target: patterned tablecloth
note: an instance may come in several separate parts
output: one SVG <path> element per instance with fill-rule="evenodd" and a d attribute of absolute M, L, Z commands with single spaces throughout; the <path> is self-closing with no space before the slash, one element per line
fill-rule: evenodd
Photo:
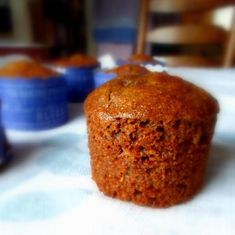
<path fill-rule="evenodd" d="M 192 81 L 209 90 L 219 100 L 221 109 L 211 150 L 209 163 L 204 186 L 200 193 L 189 202 L 166 209 L 155 209 L 142 207 L 109 198 L 100 193 L 91 178 L 87 142 L 86 125 L 81 103 L 70 106 L 71 117 L 69 123 L 62 127 L 47 131 L 37 132 L 25 132 L 7 131 L 8 137 L 14 148 L 15 159 L 7 169 L 0 173 L 0 235 L 28 234 L 32 235 L 43 234 L 68 234 L 73 235 L 100 234 L 104 235 L 121 234 L 149 235 L 154 234 L 174 235 L 183 234 L 197 235 L 207 234 L 220 235 L 235 234 L 235 189 L 234 185 L 235 175 L 235 70 L 222 70 L 188 69 L 169 69 L 169 72 L 183 76 L 187 80 Z"/>

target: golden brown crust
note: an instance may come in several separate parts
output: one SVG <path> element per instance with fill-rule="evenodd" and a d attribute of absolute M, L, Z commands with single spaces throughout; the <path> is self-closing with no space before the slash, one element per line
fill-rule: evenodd
<path fill-rule="evenodd" d="M 138 75 L 142 74 L 141 75 L 150 72 L 147 69 L 142 66 L 138 65 L 128 64 L 127 65 L 123 65 L 113 69 L 105 71 L 108 73 L 114 73 L 119 76 L 129 75 L 130 76 L 134 75 Z"/>
<path fill-rule="evenodd" d="M 79 67 L 88 67 L 97 66 L 98 64 L 98 62 L 94 57 L 86 55 L 80 54 L 76 54 L 69 57 L 66 57 L 58 60 L 54 62 L 54 64 L 63 67 L 72 67 L 70 66 Z"/>
<path fill-rule="evenodd" d="M 203 90 L 179 78 L 163 73 L 149 73 L 144 75 L 131 77 L 120 77 L 105 84 L 89 95 L 84 106 L 87 122 L 92 171 L 92 176 L 101 191 L 109 196 L 147 206 L 158 207 L 167 207 L 190 199 L 201 188 L 207 163 L 209 149 L 218 110 L 218 105 L 215 99 Z"/>
<path fill-rule="evenodd" d="M 200 120 L 214 115 L 214 113 L 218 112 L 218 105 L 216 100 L 204 90 L 196 86 L 177 77 L 164 73 L 150 73 L 150 72 L 143 75 L 119 77 L 118 78 L 107 83 L 99 88 L 89 95 L 86 101 L 86 106 L 88 110 L 92 110 L 96 113 L 104 113 L 111 118 L 123 118 L 127 117 L 132 118 L 141 118 L 155 120 L 163 119 L 172 120 L 176 116 L 181 119 L 192 120 Z"/>
<path fill-rule="evenodd" d="M 0 70 L 0 76 L 4 77 L 13 78 L 19 77 L 30 78 L 38 77 L 43 78 L 54 77 L 58 74 L 44 67 L 40 64 L 35 62 L 27 61 L 17 61 L 8 64 L 2 68 Z"/>

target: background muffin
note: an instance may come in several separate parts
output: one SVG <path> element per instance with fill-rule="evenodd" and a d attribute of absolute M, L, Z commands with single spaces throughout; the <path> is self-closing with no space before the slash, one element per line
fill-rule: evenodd
<path fill-rule="evenodd" d="M 126 75 L 130 76 L 142 74 L 149 72 L 147 69 L 139 65 L 125 64 L 127 65 L 122 65 L 112 69 L 100 71 L 97 71 L 95 74 L 95 86 L 98 87 L 104 83 L 118 76 L 123 75 L 123 76 Z"/>
<path fill-rule="evenodd" d="M 148 55 L 142 54 L 134 54 L 132 55 L 128 58 L 129 63 L 130 62 L 143 63 L 152 63 L 156 62 L 153 58 L 153 57 Z"/>
<path fill-rule="evenodd" d="M 50 70 L 33 61 L 28 61 L 24 60 L 22 61 L 18 61 L 7 64 L 4 67 L 0 68 L 0 77 L 7 77 L 10 79 L 14 79 L 18 77 L 24 77 L 25 79 L 30 78 L 40 77 L 42 79 L 46 79 L 50 77 L 54 77 L 57 76 L 57 73 Z"/>
<path fill-rule="evenodd" d="M 163 73 L 148 73 L 144 75 L 120 77 L 105 84 L 90 94 L 85 103 L 85 112 L 87 120 L 90 152 L 91 156 L 92 176 L 101 191 L 107 195 L 139 204 L 156 207 L 167 207 L 188 200 L 199 190 L 202 184 L 207 162 L 209 149 L 218 110 L 218 105 L 215 99 L 203 90 L 179 78 Z"/>
<path fill-rule="evenodd" d="M 53 63 L 55 64 L 62 67 L 97 67 L 99 63 L 98 62 L 94 57 L 88 55 L 80 54 L 75 54 L 71 56 L 59 59 Z"/>
<path fill-rule="evenodd" d="M 108 73 L 114 73 L 118 76 L 127 75 L 131 76 L 134 75 L 139 75 L 144 74 L 150 72 L 147 69 L 139 65 L 129 64 L 125 64 L 127 65 L 123 65 L 110 70 L 105 71 Z"/>

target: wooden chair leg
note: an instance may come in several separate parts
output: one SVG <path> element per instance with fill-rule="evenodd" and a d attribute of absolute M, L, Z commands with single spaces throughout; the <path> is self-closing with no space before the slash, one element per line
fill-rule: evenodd
<path fill-rule="evenodd" d="M 147 28 L 148 14 L 148 10 L 149 0 L 140 0 L 139 17 L 138 31 L 136 47 L 136 54 L 140 54 L 144 53 L 145 46 L 146 32 Z"/>
<path fill-rule="evenodd" d="M 235 6 L 233 12 L 233 17 L 231 26 L 231 30 L 225 50 L 224 60 L 223 65 L 225 67 L 231 67 L 232 65 L 235 52 Z"/>

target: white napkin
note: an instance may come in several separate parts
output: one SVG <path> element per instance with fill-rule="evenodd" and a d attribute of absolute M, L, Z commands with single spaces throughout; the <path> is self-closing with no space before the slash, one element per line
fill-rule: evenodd
<path fill-rule="evenodd" d="M 170 73 L 177 74 L 206 88 L 219 99 L 221 110 L 218 121 L 218 125 L 212 145 L 206 178 L 203 189 L 190 201 L 167 209 L 155 209 L 139 206 L 107 197 L 100 193 L 91 178 L 85 119 L 82 109 L 82 105 L 75 104 L 70 106 L 70 122 L 62 127 L 47 131 L 37 132 L 23 132 L 7 131 L 8 137 L 14 148 L 15 158 L 9 168 L 0 173 L 0 235 L 31 234 L 37 235 L 48 234 L 68 234 L 72 235 L 85 234 L 98 234 L 103 235 L 118 234 L 153 235 L 157 234 L 172 235 L 188 234 L 193 235 L 223 234 L 230 235 L 235 234 L 235 189 L 234 185 L 235 173 L 235 133 L 234 128 L 235 102 L 235 70 L 168 69 Z"/>

